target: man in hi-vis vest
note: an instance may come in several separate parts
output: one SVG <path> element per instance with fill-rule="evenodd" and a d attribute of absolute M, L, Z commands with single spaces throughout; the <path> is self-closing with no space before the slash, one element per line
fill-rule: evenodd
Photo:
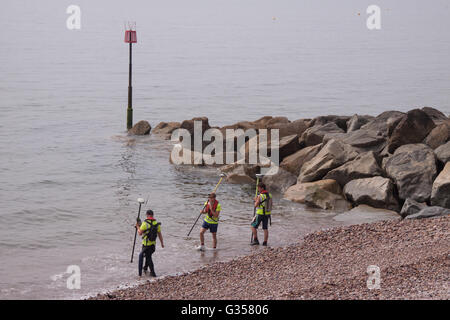
<path fill-rule="evenodd" d="M 221 212 L 221 207 L 220 203 L 216 199 L 216 193 L 212 193 L 208 195 L 208 200 L 205 204 L 205 208 L 200 211 L 205 214 L 205 218 L 200 231 L 200 239 L 201 245 L 197 249 L 201 251 L 205 250 L 204 240 L 204 236 L 205 232 L 209 229 L 212 235 L 213 241 L 213 249 L 216 249 L 217 245 L 217 232 L 220 210 Z"/>
<path fill-rule="evenodd" d="M 272 207 L 272 196 L 266 189 L 265 184 L 261 182 L 258 186 L 258 190 L 259 194 L 255 199 L 256 214 L 253 220 L 251 225 L 251 229 L 253 234 L 253 241 L 250 243 L 253 245 L 259 245 L 259 241 L 257 235 L 257 229 L 262 221 L 262 226 L 264 233 L 264 240 L 263 245 L 267 247 L 268 235 L 269 235 L 268 228 L 268 221 L 269 223 Z"/>

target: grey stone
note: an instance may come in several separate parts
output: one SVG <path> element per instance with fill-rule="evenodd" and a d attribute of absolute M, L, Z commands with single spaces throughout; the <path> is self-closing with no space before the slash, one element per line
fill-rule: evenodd
<path fill-rule="evenodd" d="M 434 217 L 449 215 L 450 213 L 450 209 L 440 207 L 436 206 L 431 206 L 433 207 L 428 207 L 423 209 L 417 213 L 415 214 L 409 215 L 405 218 L 407 219 L 418 219 Z"/>
<path fill-rule="evenodd" d="M 391 154 L 399 147 L 403 145 L 408 144 L 421 143 L 431 131 L 435 126 L 435 124 L 428 114 L 423 111 L 419 109 L 414 109 L 406 113 L 394 129 L 388 141 L 388 150 Z"/>
<path fill-rule="evenodd" d="M 343 186 L 352 180 L 382 175 L 383 173 L 377 162 L 374 152 L 370 151 L 365 153 L 358 155 L 355 159 L 348 162 L 337 168 L 330 171 L 325 175 L 324 179 L 333 179 L 337 181 L 341 186 Z"/>
<path fill-rule="evenodd" d="M 448 142 L 440 146 L 434 150 L 434 152 L 436 156 L 439 160 L 445 164 L 446 163 L 450 161 L 450 141 L 448 141 Z"/>
<path fill-rule="evenodd" d="M 432 149 L 423 144 L 408 144 L 400 147 L 395 151 L 393 155 L 387 158 L 383 159 L 383 168 L 388 176 L 394 181 L 397 186 L 399 194 L 399 198 L 404 199 L 410 198 L 419 202 L 424 202 L 428 201 L 431 195 L 431 190 L 433 181 L 436 176 L 437 172 L 435 157 Z"/>
<path fill-rule="evenodd" d="M 311 127 L 305 130 L 301 136 L 300 141 L 301 145 L 307 146 L 311 146 L 316 145 L 322 143 L 323 138 L 326 134 L 339 133 L 345 133 L 345 131 L 340 128 L 333 122 L 328 122 L 328 123 Z"/>
<path fill-rule="evenodd" d="M 421 210 L 428 207 L 426 204 L 427 203 L 420 203 L 412 199 L 408 198 L 404 203 L 400 212 L 400 215 L 404 218 L 409 215 L 415 214 L 419 212 Z"/>
<path fill-rule="evenodd" d="M 358 156 L 358 152 L 356 152 L 354 148 L 342 142 L 332 139 L 325 144 L 315 157 L 308 161 L 302 166 L 298 180 L 300 182 L 309 182 L 321 179 L 323 177 L 330 171 L 351 160 L 352 160 Z"/>
<path fill-rule="evenodd" d="M 383 177 L 377 176 L 378 177 L 365 178 L 353 180 L 348 183 L 344 186 L 344 193 L 348 200 L 359 205 L 360 204 L 366 204 L 378 208 L 383 208 L 398 211 L 399 207 L 398 202 L 394 196 L 394 186 L 391 180 Z"/>
<path fill-rule="evenodd" d="M 297 177 L 291 173 L 281 168 L 277 167 L 273 167 L 262 177 L 262 182 L 265 183 L 267 188 L 272 192 L 276 191 L 277 192 L 284 193 L 286 189 L 297 183 Z"/>
<path fill-rule="evenodd" d="M 362 126 L 372 120 L 373 120 L 374 117 L 373 116 L 365 115 L 360 115 L 354 114 L 347 122 L 347 133 L 355 131 L 361 128 L 361 126 Z"/>
<path fill-rule="evenodd" d="M 450 162 L 447 162 L 444 168 L 437 177 L 434 182 L 432 187 L 431 200 L 431 205 L 436 206 L 444 207 L 450 209 Z"/>
<path fill-rule="evenodd" d="M 316 145 L 304 148 L 284 158 L 280 165 L 280 167 L 288 171 L 297 176 L 299 176 L 302 165 L 306 162 L 310 160 L 321 150 L 322 144 Z"/>

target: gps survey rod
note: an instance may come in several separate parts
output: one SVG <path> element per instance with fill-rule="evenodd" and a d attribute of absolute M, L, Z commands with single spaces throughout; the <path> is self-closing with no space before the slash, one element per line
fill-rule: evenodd
<path fill-rule="evenodd" d="M 258 191 L 259 179 L 264 175 L 260 174 L 256 174 L 256 178 L 257 178 L 256 182 L 255 193 L 255 198 L 256 198 L 258 194 Z M 253 202 L 254 211 L 253 209 L 253 214 L 252 223 L 254 222 L 256 214 L 256 208 Z M 251 238 L 251 243 L 253 240 L 253 233 L 252 231 Z"/>
<path fill-rule="evenodd" d="M 187 235 L 188 238 L 193 229 L 200 217 L 208 202 L 207 201 L 200 213 L 190 230 L 188 234 Z M 224 177 L 226 177 L 226 175 L 227 174 L 223 173 L 220 175 L 220 179 L 216 186 L 212 192 L 213 193 L 215 193 L 216 192 Z"/>
<path fill-rule="evenodd" d="M 134 262 L 133 261 L 134 252 L 135 248 L 137 233 L 137 227 L 135 227 L 135 232 L 133 246 L 131 257 L 131 259 L 130 263 Z M 139 202 L 139 206 L 138 215 L 136 221 L 137 222 L 139 222 L 140 218 L 140 213 L 142 204 L 144 203 L 144 199 L 140 198 L 138 198 L 137 201 Z"/>

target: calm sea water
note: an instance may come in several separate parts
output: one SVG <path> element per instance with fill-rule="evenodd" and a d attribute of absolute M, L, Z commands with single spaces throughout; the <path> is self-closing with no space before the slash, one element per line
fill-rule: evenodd
<path fill-rule="evenodd" d="M 370 3 L 362 1 L 263 1 L 110 1 L 35 1 L 15 0 L 2 3 L 0 24 L 0 298 L 77 298 L 104 290 L 138 283 L 136 264 L 129 264 L 133 235 L 132 225 L 138 210 L 137 197 L 149 198 L 149 204 L 162 224 L 166 247 L 155 254 L 156 272 L 162 276 L 190 270 L 210 262 L 229 259 L 259 249 L 249 248 L 252 186 L 222 185 L 218 195 L 224 206 L 219 232 L 219 251 L 201 254 L 195 251 L 198 228 L 188 240 L 186 235 L 197 215 L 205 196 L 217 182 L 217 171 L 210 169 L 178 168 L 167 163 L 172 144 L 150 137 L 133 139 L 126 136 L 125 123 L 127 97 L 128 47 L 123 42 L 124 20 L 137 21 L 138 43 L 134 47 L 134 98 L 135 120 L 146 119 L 154 126 L 160 121 L 178 121 L 196 116 L 208 116 L 212 125 L 223 125 L 242 120 L 253 120 L 265 115 L 288 116 L 291 120 L 329 114 L 377 114 L 390 109 L 405 111 L 417 106 L 433 105 L 448 115 L 450 111 L 450 11 L 448 1 L 375 1 L 382 8 L 382 30 L 370 32 L 366 27 L 366 8 Z M 291 243 L 310 231 L 337 225 L 331 213 L 309 210 L 278 199 L 270 241 L 273 247 Z M 82 30 L 71 31 L 66 28 L 66 8 L 73 3 L 82 9 Z M 79 264 L 81 271 L 81 290 L 67 290 L 66 267 Z"/>

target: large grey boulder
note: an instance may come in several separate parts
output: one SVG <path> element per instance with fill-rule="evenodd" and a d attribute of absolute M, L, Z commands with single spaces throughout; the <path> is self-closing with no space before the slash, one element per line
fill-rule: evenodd
<path fill-rule="evenodd" d="M 424 202 L 428 201 L 431 195 L 432 184 L 437 172 L 435 156 L 432 149 L 423 144 L 408 144 L 400 147 L 395 151 L 393 155 L 387 158 L 383 159 L 383 168 L 388 176 L 394 181 L 398 188 L 399 198 L 404 199 L 410 198 L 419 202 Z"/>
<path fill-rule="evenodd" d="M 434 128 L 428 135 L 424 140 L 423 143 L 427 144 L 429 146 L 433 149 L 435 149 L 444 144 L 448 141 L 450 140 L 450 120 L 448 120 L 443 122 Z"/>
<path fill-rule="evenodd" d="M 353 180 L 348 183 L 344 186 L 344 193 L 348 200 L 359 205 L 360 204 L 366 204 L 378 208 L 383 208 L 391 210 L 398 211 L 400 206 L 394 196 L 394 186 L 391 180 L 383 177 L 377 176 L 378 177 L 365 178 Z"/>
<path fill-rule="evenodd" d="M 450 161 L 450 141 L 448 141 L 448 142 L 440 146 L 434 150 L 434 152 L 436 156 L 441 162 L 446 163 Z"/>
<path fill-rule="evenodd" d="M 315 193 L 317 189 L 321 189 L 338 195 L 342 195 L 342 190 L 338 183 L 335 180 L 327 179 L 325 180 L 321 180 L 313 182 L 302 183 L 298 183 L 290 187 L 285 191 L 284 196 L 285 199 L 298 203 L 305 203 L 305 198 L 310 194 Z"/>
<path fill-rule="evenodd" d="M 399 122 L 405 114 L 405 113 L 397 111 L 387 111 L 382 113 L 366 124 L 360 128 L 371 132 L 375 135 L 386 137 L 390 135 L 395 127 Z"/>
<path fill-rule="evenodd" d="M 341 186 L 343 186 L 352 180 L 382 175 L 383 173 L 377 162 L 374 152 L 370 151 L 359 155 L 354 159 L 328 172 L 324 177 L 324 179 L 333 179 L 337 181 Z"/>
<path fill-rule="evenodd" d="M 300 141 L 301 146 L 311 146 L 316 145 L 321 143 L 325 135 L 328 134 L 345 133 L 345 131 L 339 127 L 333 122 L 329 122 L 324 124 L 314 126 L 309 128 L 305 130 L 301 136 Z"/>
<path fill-rule="evenodd" d="M 450 213 L 450 209 L 440 207 L 436 206 L 431 206 L 433 207 L 428 207 L 423 209 L 417 213 L 415 214 L 409 215 L 405 218 L 407 219 L 418 219 L 434 217 L 449 215 Z"/>
<path fill-rule="evenodd" d="M 394 129 L 388 141 L 388 150 L 391 154 L 399 147 L 406 144 L 421 143 L 431 131 L 435 126 L 435 124 L 428 114 L 423 111 L 419 109 L 414 109 L 406 113 Z"/>
<path fill-rule="evenodd" d="M 423 209 L 429 207 L 425 204 L 427 203 L 420 203 L 412 199 L 408 198 L 404 203 L 400 212 L 400 215 L 404 218 L 409 215 L 415 214 L 422 210 Z"/>
<path fill-rule="evenodd" d="M 263 176 L 262 181 L 271 192 L 277 192 L 284 193 L 284 191 L 293 185 L 297 183 L 297 176 L 281 168 L 275 166 L 269 169 L 267 173 Z"/>
<path fill-rule="evenodd" d="M 304 163 L 310 160 L 321 150 L 322 144 L 316 145 L 304 148 L 284 158 L 280 165 L 280 169 L 281 168 L 288 171 L 297 176 L 300 174 L 300 170 Z"/>
<path fill-rule="evenodd" d="M 365 115 L 361 115 L 355 114 L 348 120 L 346 124 L 347 126 L 347 133 L 355 131 L 361 128 L 361 126 L 365 125 L 365 124 L 374 119 L 374 117 L 373 116 Z"/>
<path fill-rule="evenodd" d="M 129 136 L 130 135 L 147 135 L 149 134 L 151 130 L 151 126 L 148 121 L 142 120 L 138 122 L 128 131 Z"/>
<path fill-rule="evenodd" d="M 450 209 L 450 162 L 447 162 L 444 168 L 437 177 L 434 182 L 432 187 L 431 200 L 431 205 L 436 206 L 444 207 Z"/>
<path fill-rule="evenodd" d="M 323 177 L 330 171 L 351 160 L 352 160 L 358 156 L 358 152 L 356 152 L 354 148 L 340 141 L 332 139 L 325 144 L 315 157 L 308 161 L 302 166 L 298 181 L 301 182 L 309 182 L 321 179 Z"/>

